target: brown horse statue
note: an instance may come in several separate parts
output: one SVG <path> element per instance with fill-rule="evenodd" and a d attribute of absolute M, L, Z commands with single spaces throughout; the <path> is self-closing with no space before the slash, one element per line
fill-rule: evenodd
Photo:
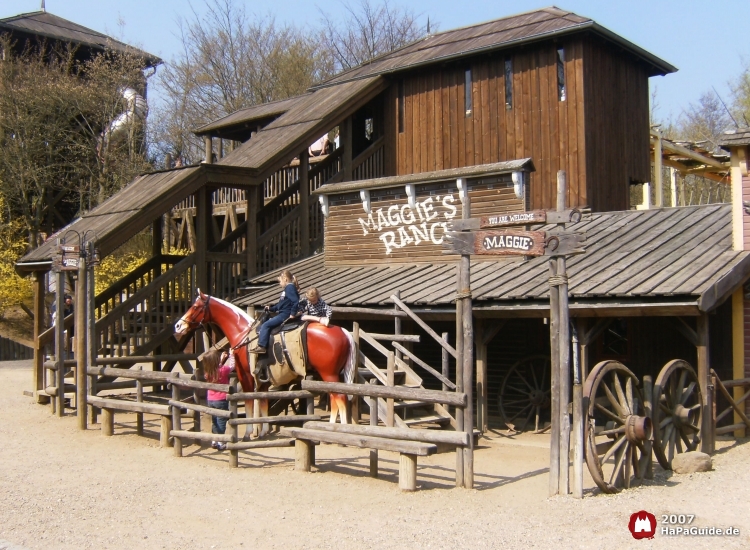
<path fill-rule="evenodd" d="M 206 295 L 198 289 L 195 302 L 175 325 L 175 333 L 181 335 L 193 330 L 204 324 L 214 323 L 219 327 L 227 338 L 231 347 L 237 351 L 237 375 L 244 392 L 255 392 L 255 380 L 251 374 L 247 346 L 257 339 L 256 331 L 259 327 L 259 323 L 238 307 L 226 301 Z M 311 321 L 307 328 L 307 367 L 317 372 L 324 381 L 337 382 L 343 370 L 345 382 L 351 382 L 354 362 L 353 352 L 354 348 L 351 335 L 340 327 L 332 325 L 327 326 Z M 341 423 L 347 423 L 347 397 L 341 394 L 330 394 L 331 411 L 330 422 L 335 422 L 338 415 L 341 419 Z M 260 400 L 261 416 L 268 416 L 268 400 Z M 246 402 L 246 411 L 253 411 L 253 401 Z M 268 424 L 263 424 L 260 436 L 265 435 L 268 431 Z M 267 388 L 258 388 L 258 392 L 262 390 Z"/>

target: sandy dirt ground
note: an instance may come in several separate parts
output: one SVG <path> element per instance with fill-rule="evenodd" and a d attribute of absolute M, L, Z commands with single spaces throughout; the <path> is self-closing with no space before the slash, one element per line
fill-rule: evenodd
<path fill-rule="evenodd" d="M 548 440 L 543 436 L 528 435 L 513 439 L 497 434 L 483 439 L 475 455 L 476 490 L 453 489 L 455 454 L 442 454 L 421 460 L 418 471 L 419 492 L 402 494 L 397 483 L 398 454 L 380 452 L 381 478 L 368 478 L 368 451 L 329 445 L 318 446 L 317 465 L 312 473 L 294 472 L 294 448 L 242 452 L 238 469 L 229 469 L 226 454 L 192 445 L 180 459 L 158 445 L 158 418 L 146 416 L 146 437 L 135 436 L 133 414 L 116 416 L 115 437 L 104 438 L 96 424 L 84 432 L 77 430 L 75 416 L 51 417 L 49 407 L 36 405 L 21 393 L 30 383 L 30 362 L 0 362 L 0 549 L 62 548 L 153 549 L 272 548 L 608 548 L 750 548 L 750 444 L 722 441 L 712 472 L 682 477 L 658 470 L 652 483 L 614 495 L 598 494 L 590 480 L 584 500 L 547 496 Z M 669 537 L 658 534 L 653 540 L 633 540 L 627 528 L 631 513 L 647 509 L 660 519 L 662 514 L 695 514 L 694 527 L 739 527 L 739 537 Z"/>

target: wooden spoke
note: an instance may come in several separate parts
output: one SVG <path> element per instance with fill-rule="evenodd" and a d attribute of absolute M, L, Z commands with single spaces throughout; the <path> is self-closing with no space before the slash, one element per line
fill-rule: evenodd
<path fill-rule="evenodd" d="M 677 387 L 677 389 L 675 395 L 677 396 L 681 396 L 685 387 L 685 383 L 687 378 L 688 372 L 684 370 L 680 373 L 679 381 Z"/>
<path fill-rule="evenodd" d="M 621 434 L 625 433 L 626 429 L 624 425 L 617 428 L 601 431 L 596 435 L 600 437 Z"/>
<path fill-rule="evenodd" d="M 625 396 L 619 377 L 615 375 L 614 377 L 615 387 L 620 405 L 622 414 L 630 414 L 630 410 L 627 404 Z"/>
<path fill-rule="evenodd" d="M 659 429 L 665 428 L 668 424 L 672 423 L 673 420 L 671 416 L 668 416 L 663 419 L 659 425 Z"/>
<path fill-rule="evenodd" d="M 596 402 L 595 406 L 597 410 L 607 416 L 612 420 L 621 424 L 625 424 L 625 419 L 615 414 L 601 405 Z"/>
<path fill-rule="evenodd" d="M 610 477 L 610 484 L 615 484 L 613 485 L 618 486 L 618 480 L 623 464 L 624 459 L 626 456 L 629 445 L 626 439 L 624 437 L 623 439 L 626 443 L 618 452 L 615 461 L 615 466 Z"/>
<path fill-rule="evenodd" d="M 696 386 L 696 382 L 691 382 L 681 395 L 680 404 L 684 406 L 692 394 Z"/>
<path fill-rule="evenodd" d="M 602 388 L 615 411 L 618 415 L 622 416 L 626 415 L 622 408 L 621 405 L 606 384 L 602 384 Z"/>
<path fill-rule="evenodd" d="M 603 456 L 601 460 L 602 464 L 606 462 L 627 440 L 624 436 L 616 440 L 616 441 L 607 451 Z"/>
<path fill-rule="evenodd" d="M 635 409 L 633 397 L 633 390 L 632 379 L 628 378 L 626 382 L 625 391 L 626 401 L 631 414 L 635 414 Z"/>

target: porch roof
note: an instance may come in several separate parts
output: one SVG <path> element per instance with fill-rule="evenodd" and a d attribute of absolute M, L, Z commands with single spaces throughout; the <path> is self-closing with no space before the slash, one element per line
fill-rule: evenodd
<path fill-rule="evenodd" d="M 711 205 L 634 211 L 596 213 L 575 226 L 575 230 L 586 232 L 587 253 L 567 259 L 571 308 L 592 312 L 605 309 L 620 311 L 624 315 L 649 315 L 648 311 L 677 312 L 683 315 L 711 311 L 719 305 L 750 276 L 750 252 L 732 250 L 730 204 Z M 296 275 L 303 287 L 317 286 L 326 301 L 334 306 L 393 307 L 388 296 L 400 289 L 402 301 L 412 306 L 447 310 L 455 301 L 456 263 L 358 265 L 326 267 L 323 255 L 317 255 L 285 267 Z M 471 285 L 475 309 L 500 315 L 546 314 L 549 298 L 547 257 L 527 259 L 472 260 Z M 245 295 L 235 301 L 240 306 L 256 306 L 276 301 L 278 293 L 276 270 L 250 280 Z M 553 226 L 536 226 L 548 230 Z"/>

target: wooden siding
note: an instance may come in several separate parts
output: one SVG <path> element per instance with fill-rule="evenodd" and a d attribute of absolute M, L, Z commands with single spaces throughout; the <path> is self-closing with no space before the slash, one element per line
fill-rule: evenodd
<path fill-rule="evenodd" d="M 416 191 L 417 210 L 409 207 L 404 187 L 370 190 L 371 215 L 365 214 L 359 192 L 329 195 L 330 212 L 325 224 L 325 261 L 327 265 L 396 262 L 444 262 L 453 258 L 443 254 L 443 248 L 441 244 L 447 223 L 460 213 L 461 204 L 454 181 L 417 186 Z M 510 176 L 499 176 L 471 184 L 469 192 L 472 203 L 472 215 L 480 216 L 525 210 L 524 201 L 515 196 Z M 429 214 L 423 207 L 428 202 Z"/>
<path fill-rule="evenodd" d="M 452 65 L 409 73 L 403 77 L 405 101 L 404 132 L 398 133 L 398 81 L 394 81 L 386 93 L 386 166 L 388 175 L 402 175 L 530 157 L 536 168 L 530 179 L 529 208 L 554 208 L 556 204 L 556 172 L 561 169 L 566 170 L 568 179 L 568 204 L 572 206 L 590 205 L 596 212 L 628 209 L 628 184 L 630 180 L 648 180 L 648 83 L 646 67 L 612 50 L 604 43 L 580 35 L 555 43 L 550 41 L 510 52 L 501 52 Z M 559 100 L 557 77 L 557 47 L 564 47 L 566 100 Z M 504 63 L 507 55 L 513 62 L 513 106 L 506 109 Z M 465 116 L 464 74 L 467 67 L 472 69 L 472 114 Z"/>
<path fill-rule="evenodd" d="M 629 183 L 650 181 L 648 77 L 645 70 L 639 62 L 599 39 L 590 36 L 583 43 L 586 146 L 585 156 L 589 205 L 596 211 L 627 209 L 629 204 Z"/>

